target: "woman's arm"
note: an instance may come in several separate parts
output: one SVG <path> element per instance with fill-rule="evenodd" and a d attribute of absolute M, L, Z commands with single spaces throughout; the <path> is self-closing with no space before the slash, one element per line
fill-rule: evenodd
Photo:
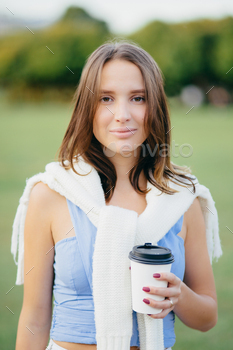
<path fill-rule="evenodd" d="M 186 218 L 187 226 L 187 233 L 185 243 L 185 269 L 184 282 L 181 283 L 181 291 L 178 303 L 173 310 L 179 318 L 189 327 L 203 331 L 207 331 L 215 326 L 218 318 L 217 305 L 217 298 L 213 273 L 207 248 L 205 223 L 198 198 L 196 198 L 187 212 Z"/>
<path fill-rule="evenodd" d="M 54 249 L 51 249 L 54 245 L 50 227 L 51 227 L 51 219 L 52 197 L 49 187 L 41 182 L 34 186 L 31 192 L 26 216 L 24 234 L 24 293 L 23 304 L 19 320 L 16 344 L 16 350 L 44 350 L 48 344 L 50 327 L 51 327 L 52 301 L 53 273 Z"/>
<path fill-rule="evenodd" d="M 150 287 L 148 294 L 155 294 L 170 298 L 175 305 L 171 308 L 170 301 L 166 300 L 156 303 L 153 299 L 149 299 L 151 306 L 158 308 L 163 308 L 162 312 L 156 315 L 150 315 L 154 318 L 164 318 L 172 309 L 184 324 L 192 328 L 202 331 L 207 331 L 215 326 L 217 322 L 217 299 L 214 278 L 207 248 L 205 223 L 200 204 L 198 198 L 195 198 L 193 203 L 184 215 L 184 219 L 186 228 L 185 251 L 185 268 L 184 283 L 172 273 L 161 273 L 161 277 L 157 280 L 168 280 L 168 288 L 158 288 Z"/>

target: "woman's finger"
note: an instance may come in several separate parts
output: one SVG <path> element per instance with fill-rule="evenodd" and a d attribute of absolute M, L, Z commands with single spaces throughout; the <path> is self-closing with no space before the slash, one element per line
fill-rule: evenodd
<path fill-rule="evenodd" d="M 167 309 L 171 310 L 169 312 L 173 309 L 176 303 L 175 298 L 170 299 L 166 299 L 163 301 L 157 301 L 153 299 L 149 298 L 145 298 L 144 297 L 143 302 L 149 305 L 154 308 L 161 309 Z M 170 301 L 171 299 L 173 303 L 173 306 Z"/>
<path fill-rule="evenodd" d="M 153 274 L 153 277 L 157 280 L 165 280 L 172 284 L 174 284 L 179 283 L 180 279 L 174 274 L 170 272 L 164 272 L 160 273 L 157 273 Z"/>
<path fill-rule="evenodd" d="M 147 287 L 143 287 L 143 289 L 142 290 L 148 294 L 158 295 L 160 296 L 167 297 L 171 297 L 178 296 L 180 294 L 178 289 L 173 287 L 166 288 L 158 287 L 149 286 Z"/>

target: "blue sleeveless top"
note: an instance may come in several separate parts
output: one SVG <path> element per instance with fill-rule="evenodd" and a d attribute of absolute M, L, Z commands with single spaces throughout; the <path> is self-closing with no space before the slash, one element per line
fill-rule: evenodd
<path fill-rule="evenodd" d="M 54 271 L 54 284 L 53 289 L 54 299 L 54 303 L 52 323 L 50 331 L 50 338 L 59 341 L 89 344 L 96 344 L 96 332 L 94 316 L 94 308 L 92 282 L 92 259 L 97 229 L 92 223 L 84 212 L 77 206 L 67 199 L 68 206 L 74 228 L 75 236 L 62 239 L 55 244 Z M 171 271 L 183 281 L 185 265 L 184 242 L 182 238 L 177 235 L 181 230 L 183 221 L 183 214 L 176 223 L 158 243 L 158 245 L 170 248 L 176 261 L 172 264 Z M 175 320 L 175 315 L 172 310 L 163 320 L 164 338 L 164 348 L 173 346 L 175 342 L 174 324 Z M 139 339 L 139 335 L 136 312 L 132 311 L 133 323 L 133 331 L 130 346 L 140 346 Z"/>

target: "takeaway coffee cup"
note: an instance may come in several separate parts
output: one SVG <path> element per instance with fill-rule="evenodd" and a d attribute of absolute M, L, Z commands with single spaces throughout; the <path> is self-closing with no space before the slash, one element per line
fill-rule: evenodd
<path fill-rule="evenodd" d="M 157 301 L 161 301 L 164 300 L 164 297 L 157 295 L 149 294 L 143 291 L 142 288 L 147 286 L 162 287 L 167 287 L 167 281 L 160 281 L 153 277 L 154 273 L 166 272 L 170 272 L 172 263 L 174 262 L 174 257 L 170 249 L 164 247 L 152 245 L 151 243 L 146 243 L 143 245 L 134 246 L 128 257 L 131 261 L 131 276 L 132 298 L 132 306 L 133 310 L 139 313 L 148 314 L 156 314 L 162 311 L 162 309 L 158 309 L 144 303 L 143 299 L 148 297 Z"/>

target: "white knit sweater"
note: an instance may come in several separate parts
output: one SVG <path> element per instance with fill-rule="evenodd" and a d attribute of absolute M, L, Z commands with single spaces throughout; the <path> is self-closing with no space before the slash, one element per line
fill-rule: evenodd
<path fill-rule="evenodd" d="M 163 194 L 158 196 L 161 192 L 147 181 L 147 188 L 152 189 L 146 194 L 147 207 L 140 216 L 134 211 L 111 205 L 106 206 L 104 193 L 98 173 L 95 168 L 88 164 L 79 155 L 79 162 L 74 163 L 75 170 L 82 174 L 89 174 L 85 176 L 79 176 L 72 169 L 66 170 L 57 161 L 47 164 L 44 173 L 39 173 L 28 179 L 14 219 L 11 247 L 15 262 L 18 266 L 16 284 L 24 284 L 24 225 L 30 194 L 33 187 L 37 182 L 42 181 L 51 188 L 77 205 L 86 213 L 91 221 L 97 228 L 97 232 L 93 258 L 93 295 L 95 310 L 97 350 L 129 350 L 132 331 L 132 312 L 130 262 L 127 255 L 134 245 L 143 244 L 148 241 L 155 245 L 188 209 L 197 196 L 200 202 L 205 221 L 208 250 L 211 263 L 213 258 L 219 258 L 222 254 L 219 236 L 218 216 L 213 199 L 208 188 L 200 184 L 196 177 L 196 194 L 192 193 L 190 188 L 180 186 L 170 181 L 169 186 L 181 192 L 171 195 Z M 146 315 L 137 313 L 140 343 L 140 350 L 164 350 L 163 329 L 163 319 L 156 320 Z M 18 247 L 18 262 L 16 261 L 17 249 Z"/>

